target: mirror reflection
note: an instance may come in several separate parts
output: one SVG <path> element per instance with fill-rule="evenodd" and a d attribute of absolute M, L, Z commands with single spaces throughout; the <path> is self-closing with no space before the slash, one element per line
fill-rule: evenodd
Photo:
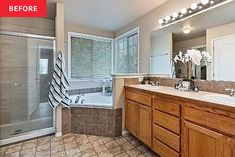
<path fill-rule="evenodd" d="M 235 74 L 232 69 L 235 67 L 235 14 L 229 14 L 235 10 L 235 2 L 233 1 L 229 3 L 215 8 L 177 23 L 162 28 L 151 33 L 151 74 L 161 75 L 171 77 L 191 79 L 214 80 L 235 81 Z"/>

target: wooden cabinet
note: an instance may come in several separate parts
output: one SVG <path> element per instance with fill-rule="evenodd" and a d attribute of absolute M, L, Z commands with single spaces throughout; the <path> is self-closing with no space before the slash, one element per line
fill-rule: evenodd
<path fill-rule="evenodd" d="M 137 110 L 138 104 L 133 101 L 127 100 L 126 99 L 125 114 L 125 126 L 126 130 L 133 134 L 134 135 L 138 134 L 137 133 Z"/>
<path fill-rule="evenodd" d="M 138 106 L 138 114 L 137 131 L 137 137 L 144 143 L 149 146 L 151 146 L 151 137 L 152 121 L 152 116 L 151 112 L 152 114 L 151 108 L 140 104 Z"/>
<path fill-rule="evenodd" d="M 235 157 L 235 110 L 231 111 L 222 107 L 218 108 L 215 104 L 209 104 L 205 102 L 183 99 L 149 91 L 141 90 L 136 90 L 132 88 L 128 88 L 126 91 L 126 112 L 125 121 L 127 130 L 148 146 L 162 157 Z"/>
<path fill-rule="evenodd" d="M 184 122 L 184 131 L 183 135 L 184 143 L 183 150 L 184 148 L 184 157 L 223 157 L 223 151 L 224 153 L 223 147 L 224 135 L 194 124 L 189 122 Z"/>
<path fill-rule="evenodd" d="M 235 157 L 235 141 L 233 137 L 235 133 L 234 124 L 235 120 L 233 118 L 220 115 L 222 112 L 211 108 L 210 111 L 213 111 L 213 113 L 209 112 L 202 107 L 200 109 L 186 106 L 183 110 L 183 118 L 184 118 L 182 138 L 183 140 L 183 149 L 182 151 L 183 157 L 196 157 L 200 156 L 213 157 Z M 214 113 L 218 111 L 218 114 Z M 226 136 L 230 135 L 231 137 Z"/>
<path fill-rule="evenodd" d="M 138 93 L 126 92 L 126 98 L 125 115 L 125 119 L 126 125 L 125 123 L 126 130 L 127 130 L 134 135 L 141 141 L 150 147 L 151 147 L 152 129 L 152 116 L 151 101 L 151 97 L 144 95 L 142 95 Z"/>

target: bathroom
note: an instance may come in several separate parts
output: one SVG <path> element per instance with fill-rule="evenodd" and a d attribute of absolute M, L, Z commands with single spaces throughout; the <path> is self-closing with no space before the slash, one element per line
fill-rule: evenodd
<path fill-rule="evenodd" d="M 109 1 L 105 0 L 95 1 L 69 0 L 47 0 L 47 15 L 43 17 L 0 17 L 0 157 L 38 157 L 42 156 L 55 157 L 86 157 L 90 156 L 111 157 L 150 157 L 154 156 L 159 157 L 235 157 L 235 74 L 232 69 L 235 65 L 234 59 L 235 31 L 235 0 L 179 0 L 129 1 L 119 0 Z M 51 88 L 55 88 L 53 82 L 58 74 L 58 57 L 61 62 L 62 71 L 69 84 L 65 91 L 68 96 L 69 108 L 62 100 L 53 107 L 50 95 L 55 99 L 58 93 L 51 93 Z M 65 88 L 63 84 L 59 87 L 61 92 Z"/>

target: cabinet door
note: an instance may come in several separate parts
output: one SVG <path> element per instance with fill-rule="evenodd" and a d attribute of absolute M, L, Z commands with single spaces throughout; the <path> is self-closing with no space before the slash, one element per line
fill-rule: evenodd
<path fill-rule="evenodd" d="M 137 130 L 137 137 L 144 143 L 149 146 L 151 146 L 151 123 L 152 125 L 151 119 L 152 115 L 151 114 L 151 108 L 143 105 L 140 105 L 139 103 L 138 108 L 138 113 Z"/>
<path fill-rule="evenodd" d="M 126 130 L 133 134 L 134 135 L 136 135 L 137 131 L 137 110 L 138 104 L 132 101 L 128 100 L 126 100 L 125 113 L 125 126 Z"/>
<path fill-rule="evenodd" d="M 223 144 L 224 136 L 221 134 L 205 128 L 188 122 L 184 122 L 184 126 L 183 139 L 184 144 L 183 150 L 184 148 L 183 154 L 184 152 L 184 157 L 223 157 Z"/>
<path fill-rule="evenodd" d="M 224 157 L 235 157 L 235 139 L 234 138 L 226 137 L 225 136 L 225 140 L 224 143 L 225 141 L 224 146 Z"/>

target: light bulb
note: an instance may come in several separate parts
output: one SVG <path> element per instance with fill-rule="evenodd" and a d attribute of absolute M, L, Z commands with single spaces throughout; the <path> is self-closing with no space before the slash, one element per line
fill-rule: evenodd
<path fill-rule="evenodd" d="M 159 19 L 158 23 L 159 21 L 159 24 L 163 24 L 164 22 L 164 20 L 163 19 Z"/>
<path fill-rule="evenodd" d="M 205 5 L 209 3 L 209 0 L 201 0 L 201 2 L 204 6 Z"/>
<path fill-rule="evenodd" d="M 177 12 L 175 12 L 171 15 L 175 18 L 177 18 L 179 16 Z"/>
<path fill-rule="evenodd" d="M 185 28 L 184 30 L 183 28 L 183 33 L 188 34 L 191 32 L 190 28 Z"/>
<path fill-rule="evenodd" d="M 165 19 L 167 22 L 170 21 L 171 17 L 170 16 L 166 16 Z"/>
<path fill-rule="evenodd" d="M 186 8 L 182 8 L 181 11 L 181 12 L 183 15 L 187 13 L 187 9 Z"/>
<path fill-rule="evenodd" d="M 192 11 L 193 10 L 197 9 L 198 6 L 197 3 L 193 3 L 191 6 Z"/>

